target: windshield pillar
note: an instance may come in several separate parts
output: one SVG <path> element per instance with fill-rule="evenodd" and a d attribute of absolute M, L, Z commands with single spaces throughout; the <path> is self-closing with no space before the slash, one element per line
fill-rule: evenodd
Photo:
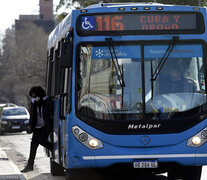
<path fill-rule="evenodd" d="M 143 114 L 143 119 L 145 119 L 146 110 L 145 107 L 145 70 L 144 65 L 145 67 L 144 60 L 144 46 L 145 45 L 141 44 L 141 67 L 142 81 L 142 96 L 143 106 L 142 104 L 143 111 L 142 116 Z"/>

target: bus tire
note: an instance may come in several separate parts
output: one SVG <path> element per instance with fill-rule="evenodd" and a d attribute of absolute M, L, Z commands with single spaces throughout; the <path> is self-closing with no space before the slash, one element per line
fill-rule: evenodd
<path fill-rule="evenodd" d="M 65 174 L 64 169 L 63 167 L 54 161 L 50 158 L 50 171 L 53 176 L 63 176 Z"/>
<path fill-rule="evenodd" d="M 168 172 L 168 178 L 166 179 L 171 180 L 182 179 L 184 172 L 184 168 L 171 168 Z"/>
<path fill-rule="evenodd" d="M 105 180 L 103 179 L 102 179 L 100 175 L 93 169 L 89 169 L 85 168 L 87 169 L 83 168 L 85 169 L 66 169 L 65 175 L 65 179 L 68 180 Z"/>
<path fill-rule="evenodd" d="M 184 175 L 183 180 L 200 180 L 201 176 L 202 168 L 202 166 L 196 166 L 194 167 L 187 167 L 185 172 Z"/>

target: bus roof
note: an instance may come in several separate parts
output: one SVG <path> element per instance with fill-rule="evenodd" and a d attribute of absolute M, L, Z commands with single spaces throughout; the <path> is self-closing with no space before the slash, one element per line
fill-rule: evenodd
<path fill-rule="evenodd" d="M 91 5 L 83 9 L 101 8 L 106 7 L 110 8 L 111 7 L 120 7 L 125 6 L 123 7 L 132 6 L 155 6 L 170 7 L 196 7 L 196 6 L 185 5 L 181 5 L 165 4 L 160 3 L 148 2 L 142 2 L 138 3 L 134 2 L 131 2 L 127 3 L 102 3 Z"/>
<path fill-rule="evenodd" d="M 119 7 L 126 6 L 124 7 L 129 6 L 140 6 L 151 5 L 149 6 L 155 5 L 153 6 L 158 5 L 162 6 L 165 4 L 157 3 L 150 2 L 146 3 L 148 2 L 145 3 L 141 2 L 143 3 L 138 3 L 134 2 L 134 3 L 132 2 L 128 2 L 130 3 L 102 3 L 91 5 L 85 8 L 86 9 L 94 8 L 107 7 Z M 171 4 L 170 6 L 172 6 Z"/>
<path fill-rule="evenodd" d="M 58 24 L 54 30 L 50 33 L 48 43 L 48 49 L 50 49 L 50 48 L 55 46 L 56 42 L 63 38 L 64 38 L 64 37 L 69 30 L 71 26 L 72 17 L 72 13 L 69 14 Z"/>

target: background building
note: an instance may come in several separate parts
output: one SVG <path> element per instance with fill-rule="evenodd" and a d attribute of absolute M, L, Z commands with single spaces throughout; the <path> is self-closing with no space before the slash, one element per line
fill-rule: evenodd
<path fill-rule="evenodd" d="M 33 22 L 34 24 L 43 28 L 48 35 L 54 28 L 55 24 L 53 10 L 53 0 L 46 1 L 44 0 L 39 0 L 39 8 L 40 6 L 39 14 L 37 15 L 19 15 L 19 19 L 17 20 L 15 20 L 15 30 L 19 31 L 20 30 L 26 26 L 24 25 L 30 22 Z"/>
<path fill-rule="evenodd" d="M 2 44 L 2 55 L 0 55 L 0 78 L 1 86 L 0 93 L 1 94 L 0 101 L 2 103 L 12 103 L 28 107 L 30 103 L 30 99 L 28 93 L 29 89 L 33 86 L 40 85 L 44 87 L 45 83 L 45 73 L 47 58 L 47 41 L 49 33 L 53 30 L 55 26 L 55 22 L 53 12 L 53 0 L 39 0 L 39 14 L 35 15 L 20 15 L 19 19 L 15 20 L 15 24 L 11 27 L 13 28 L 7 30 Z"/>

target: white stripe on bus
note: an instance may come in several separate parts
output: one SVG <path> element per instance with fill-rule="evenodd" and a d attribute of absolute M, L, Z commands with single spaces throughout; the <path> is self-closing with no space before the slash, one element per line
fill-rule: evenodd
<path fill-rule="evenodd" d="M 197 157 L 207 157 L 207 154 L 162 154 L 158 155 L 118 155 L 112 156 L 114 155 L 108 156 L 83 156 L 82 158 L 85 160 L 96 160 L 113 159 L 136 159 L 137 157 L 137 159 L 141 158 L 139 159 L 150 158 L 180 158 Z"/>

